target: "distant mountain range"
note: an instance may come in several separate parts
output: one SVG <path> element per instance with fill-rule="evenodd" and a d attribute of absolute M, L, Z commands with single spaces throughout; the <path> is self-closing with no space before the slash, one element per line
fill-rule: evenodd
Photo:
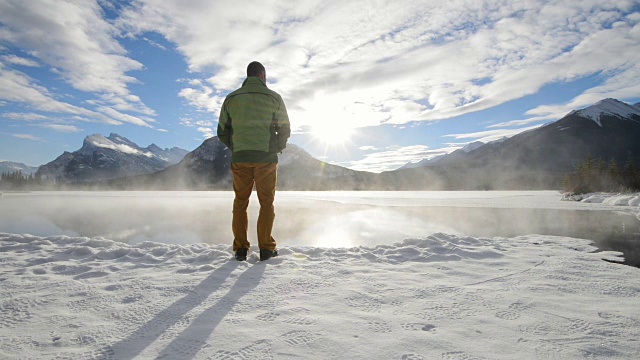
<path fill-rule="evenodd" d="M 614 160 L 622 166 L 630 154 L 637 161 L 640 156 L 640 106 L 626 104 L 613 99 L 606 99 L 588 108 L 572 112 L 560 120 L 515 136 L 486 144 L 477 142 L 434 160 L 428 160 L 399 169 L 378 174 L 356 171 L 319 161 L 297 146 L 290 144 L 280 157 L 278 188 L 286 190 L 434 190 L 507 189 L 560 189 L 561 178 L 589 155 L 607 161 Z M 112 182 L 122 188 L 231 189 L 228 149 L 215 137 L 205 141 L 200 147 L 189 154 L 178 164 L 156 173 L 125 180 L 120 179 Z"/>
<path fill-rule="evenodd" d="M 86 137 L 81 148 L 73 152 L 65 152 L 53 161 L 40 167 L 35 174 L 47 179 L 64 182 L 94 181 L 147 174 L 162 170 L 169 166 L 178 163 L 189 151 L 180 148 L 162 149 L 154 144 L 152 144 L 144 149 L 126 138 L 114 133 L 107 137 L 97 134 Z"/>
<path fill-rule="evenodd" d="M 397 170 L 377 174 L 352 170 L 317 160 L 301 148 L 290 143 L 279 158 L 278 188 L 285 190 L 441 190 L 516 189 L 559 189 L 562 177 L 588 156 L 608 162 L 612 160 L 621 166 L 631 157 L 638 165 L 640 158 L 640 103 L 632 105 L 613 99 L 605 99 L 587 108 L 573 111 L 559 120 L 515 136 L 486 144 L 475 142 L 449 154 L 405 166 Z M 72 153 L 66 152 L 53 161 L 39 168 L 36 174 L 65 183 L 90 182 L 117 189 L 231 189 L 230 152 L 216 137 L 208 139 L 192 152 L 177 148 L 163 150 L 153 144 L 146 148 L 142 148 L 120 135 L 112 134 L 108 137 L 93 135 L 86 138 L 81 149 Z"/>
<path fill-rule="evenodd" d="M 454 151 L 452 153 L 439 155 L 432 158 L 425 159 L 421 161 L 414 163 L 409 163 L 401 167 L 400 169 L 406 169 L 417 168 L 432 165 L 446 157 L 461 156 L 462 154 L 470 152 L 486 144 L 480 141 L 476 141 L 466 145 L 462 148 Z M 503 139 L 498 141 L 503 141 Z"/>
<path fill-rule="evenodd" d="M 20 163 L 8 161 L 0 161 L 0 173 L 14 173 L 20 170 L 24 176 L 29 176 L 27 175 L 33 174 L 37 171 L 38 167 L 35 167 Z"/>
<path fill-rule="evenodd" d="M 574 170 L 576 165 L 588 156 L 608 162 L 614 160 L 620 167 L 631 157 L 637 165 L 640 158 L 640 104 L 630 105 L 614 99 L 605 99 L 585 109 L 574 111 L 559 120 L 530 131 L 524 132 L 500 142 L 483 145 L 469 152 L 457 151 L 422 167 L 410 169 L 402 169 L 382 174 L 384 181 L 400 181 L 405 188 L 456 189 L 559 189 L 563 175 Z"/>
<path fill-rule="evenodd" d="M 226 147 L 216 136 L 207 140 L 191 153 L 187 154 L 181 162 L 156 173 L 125 179 L 117 179 L 109 182 L 110 187 L 125 189 L 133 188 L 138 189 L 209 189 L 228 190 L 232 189 L 232 177 L 230 171 L 230 152 Z M 284 190 L 342 190 L 346 189 L 365 190 L 369 188 L 376 174 L 351 170 L 346 168 L 326 163 L 314 158 L 301 148 L 290 143 L 279 157 L 278 180 L 278 188 Z"/>

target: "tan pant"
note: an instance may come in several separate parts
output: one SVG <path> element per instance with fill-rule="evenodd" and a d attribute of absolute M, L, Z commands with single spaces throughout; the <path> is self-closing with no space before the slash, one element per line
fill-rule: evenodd
<path fill-rule="evenodd" d="M 273 163 L 232 163 L 231 168 L 233 175 L 233 185 L 235 196 L 233 207 L 233 213 L 232 228 L 234 236 L 233 249 L 234 252 L 241 248 L 249 249 L 250 245 L 247 237 L 248 229 L 248 219 L 247 210 L 251 193 L 255 183 L 260 206 L 260 210 L 257 225 L 258 244 L 260 249 L 265 249 L 271 251 L 275 250 L 276 243 L 272 236 L 272 232 L 275 215 L 274 206 L 274 202 L 277 178 L 277 164 Z"/>

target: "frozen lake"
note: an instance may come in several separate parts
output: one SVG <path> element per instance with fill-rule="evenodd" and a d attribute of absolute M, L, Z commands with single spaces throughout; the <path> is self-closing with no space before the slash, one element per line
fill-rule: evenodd
<path fill-rule="evenodd" d="M 601 249 L 623 251 L 629 260 L 638 262 L 637 253 L 640 225 L 635 207 L 560 201 L 561 194 L 554 191 L 491 191 L 487 192 L 278 192 L 276 196 L 276 216 L 274 235 L 280 246 L 346 247 L 384 245 L 399 242 L 408 238 L 421 238 L 436 233 L 442 233 L 480 237 L 509 237 L 532 234 L 567 236 L 594 240 Z M 0 233 L 25 233 L 41 236 L 63 235 L 107 238 L 132 244 L 148 241 L 178 244 L 206 243 L 211 244 L 232 244 L 231 222 L 232 192 L 29 192 L 25 193 L 3 193 L 0 199 Z M 249 209 L 250 241 L 256 245 L 255 227 L 259 206 L 254 192 Z"/>

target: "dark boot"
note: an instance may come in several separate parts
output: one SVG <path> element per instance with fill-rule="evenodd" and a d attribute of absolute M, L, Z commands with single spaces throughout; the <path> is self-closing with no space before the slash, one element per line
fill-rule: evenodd
<path fill-rule="evenodd" d="M 271 251 L 265 249 L 261 249 L 260 252 L 260 261 L 264 261 L 267 260 L 272 257 L 276 257 L 278 254 L 277 250 Z"/>
<path fill-rule="evenodd" d="M 235 259 L 238 261 L 246 261 L 247 255 L 248 250 L 245 248 L 240 248 L 236 251 L 235 255 Z"/>

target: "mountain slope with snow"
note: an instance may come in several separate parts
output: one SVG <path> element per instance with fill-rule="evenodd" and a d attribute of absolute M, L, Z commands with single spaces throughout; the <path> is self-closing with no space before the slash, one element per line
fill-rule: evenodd
<path fill-rule="evenodd" d="M 35 174 L 38 168 L 21 163 L 14 162 L 8 161 L 0 161 L 0 173 L 13 173 L 17 171 L 21 171 L 23 175 L 27 176 L 31 174 Z"/>
<path fill-rule="evenodd" d="M 563 176 L 571 171 L 589 155 L 596 159 L 624 164 L 630 156 L 640 167 L 640 107 L 606 98 L 590 107 L 572 112 L 558 121 L 521 133 L 510 138 L 488 143 L 475 142 L 444 156 L 407 165 L 403 168 L 378 174 L 355 171 L 318 160 L 291 143 L 280 156 L 279 177 L 279 189 L 296 190 L 418 190 L 559 189 Z M 229 189 L 230 179 L 228 149 L 215 137 L 207 140 L 197 149 L 187 155 L 167 149 L 163 150 L 154 145 L 143 149 L 115 133 L 106 138 L 96 134 L 86 138 L 82 149 L 74 153 L 65 153 L 53 162 L 42 167 L 39 171 L 51 178 L 73 181 L 112 179 L 157 173 L 144 178 L 117 180 L 116 188 L 144 188 L 148 186 L 157 189 Z M 169 166 L 176 163 L 183 158 L 179 165 Z"/>
<path fill-rule="evenodd" d="M 602 126 L 600 119 L 604 116 L 611 116 L 623 119 L 632 119 L 635 117 L 640 117 L 640 104 L 630 105 L 614 99 L 609 98 L 601 101 L 591 106 L 581 110 L 576 111 L 572 113 L 582 117 L 590 119 L 600 126 Z"/>
<path fill-rule="evenodd" d="M 439 155 L 434 157 L 417 162 L 413 163 L 409 163 L 399 168 L 400 169 L 406 169 L 417 168 L 434 164 L 438 161 L 445 158 L 449 156 L 455 156 L 456 152 L 460 152 L 467 153 L 477 149 L 486 144 L 480 141 L 476 141 L 470 143 L 459 149 L 451 153 Z"/>
<path fill-rule="evenodd" d="M 403 169 L 384 174 L 386 182 L 404 183 L 405 189 L 463 190 L 486 189 L 559 189 L 564 175 L 575 170 L 575 166 L 586 159 L 589 155 L 606 163 L 613 161 L 620 166 L 626 163 L 630 156 L 640 168 L 640 108 L 612 99 L 606 99 L 585 109 L 573 111 L 558 121 L 521 133 L 503 141 L 486 144 L 468 153 L 457 151 L 427 166 L 414 169 Z"/>
<path fill-rule="evenodd" d="M 109 183 L 118 188 L 155 189 L 232 189 L 232 178 L 230 170 L 231 152 L 216 136 L 204 141 L 198 148 L 186 155 L 180 163 L 155 173 L 128 179 L 120 179 L 115 180 Z M 314 158 L 304 150 L 294 144 L 288 144 L 285 150 L 279 155 L 278 168 L 278 190 L 342 190 L 365 189 L 372 185 L 375 174 L 352 170 L 323 162 Z"/>
<path fill-rule="evenodd" d="M 142 148 L 128 139 L 112 132 L 108 138 L 98 134 L 85 137 L 82 148 L 72 153 L 66 152 L 53 161 L 40 167 L 37 172 L 41 176 L 48 179 L 65 182 L 92 181 L 109 179 L 150 173 L 161 170 L 180 161 L 188 152 L 180 148 L 162 149 L 153 144 L 146 148 Z"/>

